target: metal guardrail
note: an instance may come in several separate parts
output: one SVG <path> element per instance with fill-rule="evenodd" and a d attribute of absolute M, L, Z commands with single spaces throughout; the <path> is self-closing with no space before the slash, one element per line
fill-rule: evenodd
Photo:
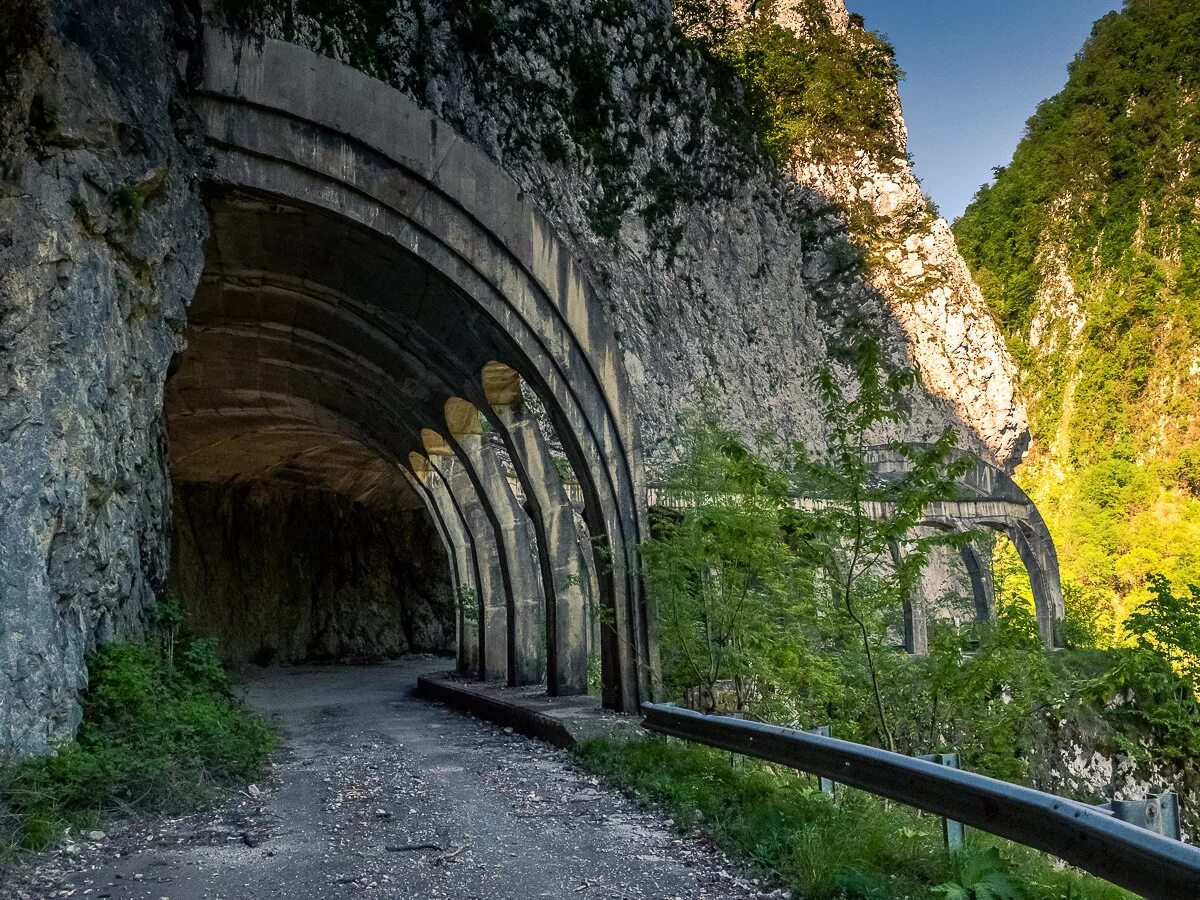
<path fill-rule="evenodd" d="M 819 776 L 933 813 L 1042 851 L 1153 900 L 1197 900 L 1200 896 L 1200 850 L 1116 819 L 1112 815 L 1088 805 L 996 779 L 864 745 L 791 729 L 720 716 L 711 716 L 665 704 L 643 704 L 644 727 L 653 732 L 776 763 Z"/>

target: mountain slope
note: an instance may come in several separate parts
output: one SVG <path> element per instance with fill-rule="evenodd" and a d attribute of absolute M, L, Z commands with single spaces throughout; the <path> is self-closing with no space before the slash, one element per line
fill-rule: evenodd
<path fill-rule="evenodd" d="M 1073 64 L 1064 90 L 1039 106 L 1010 165 L 998 170 L 994 185 L 984 187 L 955 226 L 956 238 L 1020 365 L 1034 441 L 1021 476 L 1052 525 L 1074 603 L 1104 618 L 1111 610 L 1118 618 L 1143 595 L 1146 575 L 1157 570 L 1178 581 L 1200 581 L 1200 171 L 1200 4 L 1194 0 L 1128 0 L 1123 10 L 1101 18 Z"/>

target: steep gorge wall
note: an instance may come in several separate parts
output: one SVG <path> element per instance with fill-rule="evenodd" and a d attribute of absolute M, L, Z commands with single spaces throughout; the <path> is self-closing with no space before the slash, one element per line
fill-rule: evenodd
<path fill-rule="evenodd" d="M 735 424 L 752 433 L 765 428 L 820 448 L 825 434 L 811 376 L 848 316 L 863 315 L 882 332 L 896 361 L 916 360 L 931 386 L 912 389 L 908 417 L 891 434 L 924 441 L 957 424 L 967 446 L 1010 464 L 1023 443 L 1023 412 L 990 339 L 990 318 L 976 315 L 969 288 L 929 266 L 907 294 L 862 276 L 860 237 L 848 222 L 846 190 L 892 193 L 889 178 L 908 191 L 907 165 L 848 164 L 855 180 L 810 173 L 799 160 L 789 178 L 763 150 L 745 117 L 742 89 L 729 72 L 678 34 L 667 3 L 614 0 L 530 0 L 505 4 L 411 0 L 373 19 L 381 4 L 311 0 L 287 17 L 276 0 L 228 0 L 205 12 L 215 20 L 231 8 L 253 26 L 340 57 L 413 95 L 495 158 L 544 209 L 592 276 L 624 353 L 651 467 L 670 458 L 677 416 L 710 385 Z M 162 390 L 201 268 L 206 219 L 199 189 L 204 167 L 177 61 L 200 66 L 186 4 L 58 0 L 44 46 L 23 61 L 3 119 L 21 124 L 15 168 L 0 197 L 0 444 L 0 672 L 0 746 L 29 752 L 72 732 L 86 653 L 98 641 L 141 632 L 142 613 L 165 589 L 170 515 L 169 461 L 163 438 Z M 934 224 L 908 234 L 898 218 L 889 231 L 904 258 L 958 260 Z M 853 27 L 841 13 L 812 27 Z M 944 287 L 929 313 L 921 298 Z M 983 377 L 989 386 L 957 395 Z"/>
<path fill-rule="evenodd" d="M 9 86 L 2 120 L 8 124 L 8 177 L 0 180 L 0 750 L 37 751 L 72 732 L 80 716 L 76 695 L 86 682 L 84 655 L 99 641 L 141 631 L 140 613 L 166 586 L 170 487 L 163 445 L 162 394 L 168 364 L 177 347 L 201 266 L 206 223 L 185 112 L 175 104 L 174 19 L 153 3 L 61 3 L 19 70 L 3 73 Z M 35 17 L 34 9 L 17 4 L 0 10 L 0 18 Z"/>
<path fill-rule="evenodd" d="M 351 659 L 362 660 L 394 657 L 409 652 L 450 652 L 454 646 L 454 603 L 446 557 L 431 522 L 421 509 L 372 509 L 335 494 L 289 484 L 258 482 L 225 487 L 195 484 L 178 485 L 174 498 L 175 535 L 172 545 L 172 586 L 188 613 L 187 626 L 192 632 L 217 636 L 225 659 L 232 664 Z"/>

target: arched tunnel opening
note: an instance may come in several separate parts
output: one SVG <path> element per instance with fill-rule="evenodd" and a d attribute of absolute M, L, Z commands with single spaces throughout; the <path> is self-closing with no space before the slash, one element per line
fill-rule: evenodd
<path fill-rule="evenodd" d="M 203 276 L 189 311 L 185 348 L 173 362 L 164 395 L 173 485 L 172 591 L 180 599 L 189 631 L 217 637 L 230 664 L 378 660 L 415 652 L 454 653 L 462 675 L 514 685 L 546 684 L 550 693 L 583 693 L 598 668 L 614 683 L 614 635 L 597 636 L 595 608 L 605 574 L 594 564 L 586 494 L 543 402 L 518 373 L 521 357 L 506 341 L 504 330 L 419 254 L 329 212 L 272 195 L 222 188 L 208 193 L 211 228 Z"/>
<path fill-rule="evenodd" d="M 173 363 L 165 398 L 173 487 L 172 591 L 185 611 L 188 630 L 216 637 L 230 664 L 393 658 L 411 652 L 450 653 L 456 648 L 455 595 L 447 551 L 425 504 L 397 463 L 380 393 L 404 387 L 368 364 L 371 329 L 348 309 L 346 267 L 362 263 L 348 244 L 351 234 L 332 219 L 247 196 L 224 193 L 210 197 L 213 231 L 206 250 L 206 269 L 190 309 L 185 348 Z"/>

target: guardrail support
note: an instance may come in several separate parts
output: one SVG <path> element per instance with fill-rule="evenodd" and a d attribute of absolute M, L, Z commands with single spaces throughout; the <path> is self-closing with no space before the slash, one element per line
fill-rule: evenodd
<path fill-rule="evenodd" d="M 1112 800 L 1097 806 L 1100 810 L 1111 813 L 1115 819 L 1126 822 L 1178 841 L 1182 839 L 1178 795 L 1172 792 L 1159 794 L 1151 794 L 1144 800 Z"/>
<path fill-rule="evenodd" d="M 821 792 L 831 795 L 835 793 L 835 783 L 833 780 L 823 776 L 818 776 L 818 781 Z M 811 733 L 825 737 L 831 737 L 831 725 L 822 725 L 808 731 Z"/>
<path fill-rule="evenodd" d="M 962 823 L 948 818 L 943 817 L 943 835 L 946 849 L 952 852 L 957 852 L 963 850 L 965 843 L 965 828 Z M 920 759 L 956 769 L 960 769 L 960 758 L 957 752 L 932 754 L 919 755 Z"/>

